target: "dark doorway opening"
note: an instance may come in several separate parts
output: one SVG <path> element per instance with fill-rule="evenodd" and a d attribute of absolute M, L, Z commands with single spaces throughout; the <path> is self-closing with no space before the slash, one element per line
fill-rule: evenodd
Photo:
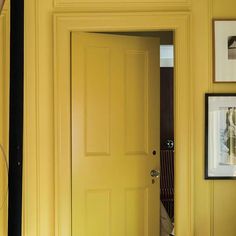
<path fill-rule="evenodd" d="M 161 124 L 160 137 L 160 142 L 161 149 L 160 153 L 161 169 L 161 181 L 160 179 L 161 200 L 172 222 L 174 222 L 174 118 L 173 89 L 173 85 L 174 69 L 171 67 L 161 67 L 160 71 L 161 73 L 161 110 L 160 115 L 161 113 L 160 120 Z"/>

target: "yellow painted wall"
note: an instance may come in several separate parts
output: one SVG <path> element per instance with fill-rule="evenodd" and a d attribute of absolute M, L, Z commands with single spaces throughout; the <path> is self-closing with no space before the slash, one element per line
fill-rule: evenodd
<path fill-rule="evenodd" d="M 235 213 L 236 209 L 236 181 L 204 181 L 204 92 L 236 92 L 236 84 L 216 84 L 212 82 L 212 27 L 211 22 L 213 18 L 236 18 L 236 0 L 168 0 L 164 1 L 156 0 L 149 1 L 141 0 L 133 1 L 101 0 L 25 0 L 25 93 L 24 164 L 24 201 L 23 236 L 51 236 L 56 235 L 57 230 L 55 222 L 55 215 L 59 212 L 55 207 L 55 179 L 54 175 L 55 169 L 54 143 L 55 139 L 54 130 L 54 107 L 54 84 L 53 61 L 54 57 L 53 46 L 53 14 L 61 12 L 97 12 L 132 11 L 189 12 L 191 19 L 190 52 L 192 63 L 190 80 L 192 93 L 189 98 L 192 102 L 193 110 L 191 131 L 192 145 L 192 168 L 189 173 L 193 178 L 192 195 L 193 215 L 192 236 L 211 236 L 236 235 Z M 8 90 L 9 82 L 7 74 L 9 54 L 5 54 L 0 54 L 0 68 L 5 67 L 5 75 L 0 71 L 1 80 L 0 97 L 0 110 L 5 116 L 0 118 L 0 127 L 5 128 L 0 137 L 7 150 L 7 117 Z M 7 36 L 9 23 L 7 19 L 8 12 L 7 7 L 0 19 L 0 49 L 3 42 L 9 47 L 9 41 L 4 41 Z M 4 235 L 6 231 L 6 211 L 0 210 L 0 235 Z"/>
<path fill-rule="evenodd" d="M 236 182 L 227 180 L 205 181 L 203 178 L 204 172 L 204 92 L 236 92 L 236 84 L 217 84 L 212 82 L 212 24 L 211 20 L 214 18 L 236 18 L 236 2 L 232 0 L 223 1 L 219 0 L 208 1 L 202 0 L 197 0 L 193 2 L 193 33 L 192 37 L 193 51 L 193 67 L 194 109 L 194 127 L 193 131 L 194 143 L 193 147 L 194 157 L 194 174 L 195 178 L 194 187 L 194 210 L 195 220 L 194 231 L 196 236 L 209 235 L 215 236 L 230 235 L 236 235 L 236 226 L 234 218 L 234 215 L 236 211 L 236 205 L 233 200 L 236 199 Z"/>
<path fill-rule="evenodd" d="M 193 101 L 194 112 L 193 117 L 194 117 L 193 122 L 193 155 L 194 187 L 193 185 L 194 193 L 193 201 L 194 205 L 194 232 L 196 236 L 212 236 L 215 234 L 211 234 L 211 185 L 210 181 L 205 181 L 204 178 L 204 93 L 209 91 L 209 87 L 212 81 L 211 76 L 211 8 L 210 1 L 200 0 L 193 1 L 192 30 L 192 48 L 193 62 L 192 71 Z"/>
<path fill-rule="evenodd" d="M 215 236 L 227 235 L 234 235 L 236 231 L 235 216 L 236 208 L 236 204 L 234 204 L 234 199 L 236 199 L 236 181 L 214 181 L 213 186 L 213 217 L 214 215 L 213 221 L 213 225 Z M 231 18 L 236 19 L 236 2 L 232 0 L 227 0 L 226 4 L 219 0 L 214 0 L 212 14 L 214 18 Z M 236 84 L 228 84 L 224 86 L 221 86 L 215 83 L 212 87 L 212 91 L 217 92 L 236 92 Z"/>
<path fill-rule="evenodd" d="M 4 6 L 3 10 L 0 17 L 0 115 L 0 146 L 1 144 L 0 153 L 0 235 L 7 235 L 8 203 L 8 194 L 7 196 L 8 185 L 7 176 L 8 176 L 5 157 L 8 160 L 8 137 L 9 131 L 8 133 L 9 125 L 9 2 L 7 1 Z"/>

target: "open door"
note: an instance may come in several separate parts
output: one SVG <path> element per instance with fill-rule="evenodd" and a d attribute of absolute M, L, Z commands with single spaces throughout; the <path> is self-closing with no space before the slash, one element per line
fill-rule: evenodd
<path fill-rule="evenodd" d="M 159 90 L 159 40 L 155 38 L 112 35 L 92 33 L 72 33 L 72 56 L 71 60 L 72 68 L 71 100 L 72 132 L 72 236 L 159 236 L 160 226 L 160 208 L 159 171 L 160 167 L 159 124 L 160 99 Z"/>

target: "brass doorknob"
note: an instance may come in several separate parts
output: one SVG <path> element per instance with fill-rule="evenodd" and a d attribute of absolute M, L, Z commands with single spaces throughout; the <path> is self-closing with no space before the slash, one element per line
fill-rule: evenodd
<path fill-rule="evenodd" d="M 150 177 L 157 178 L 160 176 L 160 171 L 156 170 L 151 170 L 150 175 L 152 176 Z"/>

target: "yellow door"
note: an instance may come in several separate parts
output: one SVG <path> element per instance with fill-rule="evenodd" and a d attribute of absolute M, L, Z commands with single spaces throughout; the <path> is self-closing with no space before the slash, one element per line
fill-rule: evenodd
<path fill-rule="evenodd" d="M 73 236 L 159 236 L 159 179 L 151 176 L 151 171 L 159 169 L 159 40 L 155 38 L 124 36 L 90 33 L 72 33 L 72 93 L 71 97 L 72 115 L 72 226 Z"/>

